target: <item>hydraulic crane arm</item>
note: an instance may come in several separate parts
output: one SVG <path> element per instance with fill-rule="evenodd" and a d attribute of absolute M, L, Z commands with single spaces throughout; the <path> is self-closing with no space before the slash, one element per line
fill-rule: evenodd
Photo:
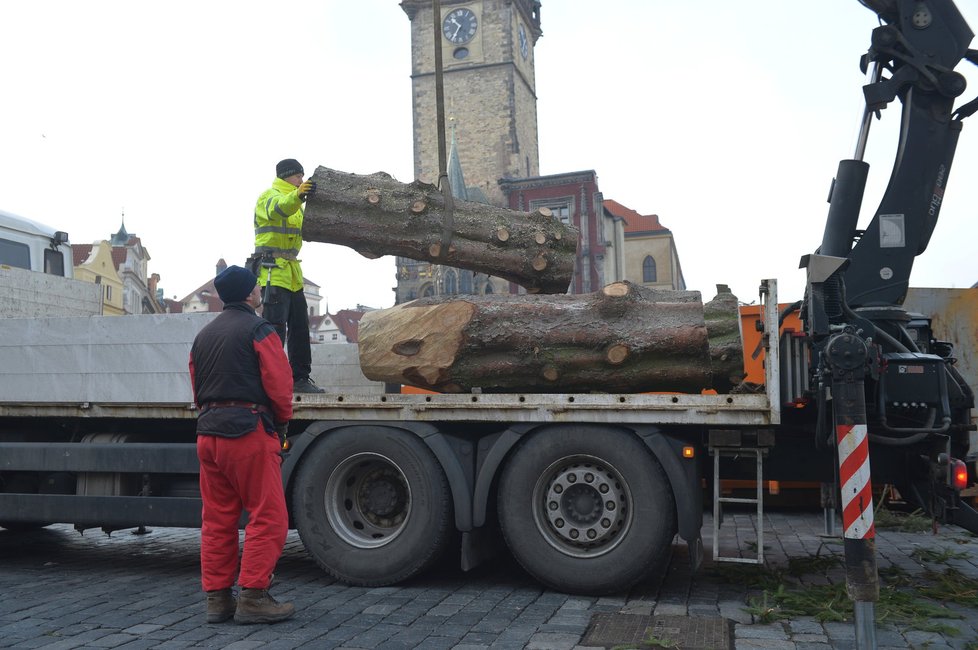
<path fill-rule="evenodd" d="M 901 304 L 906 294 L 914 258 L 925 250 L 937 222 L 963 118 L 978 110 L 978 99 L 954 111 L 954 100 L 966 91 L 966 79 L 953 69 L 963 60 L 975 61 L 978 56 L 969 47 L 974 35 L 952 0 L 859 0 L 878 14 L 884 23 L 873 31 L 871 47 L 862 60 L 863 71 L 873 67 L 873 81 L 864 87 L 866 111 L 855 161 L 843 161 L 832 193 L 831 206 L 820 253 L 850 260 L 844 272 L 847 297 L 850 306 Z M 898 146 L 891 178 L 872 221 L 862 233 L 856 230 L 867 170 L 861 159 L 871 117 L 897 98 L 903 106 Z"/>

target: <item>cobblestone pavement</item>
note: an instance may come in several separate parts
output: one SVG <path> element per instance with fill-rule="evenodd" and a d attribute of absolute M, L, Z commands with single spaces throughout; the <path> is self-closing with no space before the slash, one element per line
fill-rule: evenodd
<path fill-rule="evenodd" d="M 685 544 L 676 543 L 668 571 L 622 595 L 601 598 L 570 596 L 541 588 L 506 554 L 466 574 L 454 568 L 450 558 L 428 573 L 399 586 L 380 588 L 348 587 L 326 576 L 306 554 L 293 531 L 277 571 L 275 596 L 297 603 L 296 618 L 274 625 L 205 624 L 198 572 L 198 530 L 157 528 L 141 536 L 128 529 L 107 535 L 96 529 L 81 535 L 69 526 L 57 525 L 24 534 L 0 530 L 0 648 L 185 648 L 448 649 L 521 648 L 543 650 L 582 650 L 593 614 L 611 613 L 729 619 L 730 646 L 739 649 L 821 650 L 855 648 L 855 628 L 851 622 L 821 623 L 810 616 L 762 625 L 745 610 L 750 597 L 757 596 L 745 585 L 722 580 L 711 559 L 712 531 L 709 517 L 704 527 L 706 557 L 702 571 L 691 576 Z M 880 569 L 898 565 L 913 574 L 926 568 L 917 549 L 927 549 L 970 578 L 978 578 L 978 539 L 954 527 L 943 527 L 939 534 L 878 531 L 877 554 Z M 839 539 L 824 536 L 822 513 L 773 512 L 765 515 L 764 546 L 767 566 L 786 566 L 788 559 L 842 552 Z M 963 618 L 940 619 L 945 633 L 916 631 L 877 620 L 876 636 L 879 648 L 978 648 L 978 610 L 947 606 Z M 748 554 L 756 537 L 752 515 L 729 515 L 721 531 L 722 554 L 737 535 Z M 804 576 L 809 585 L 845 580 L 841 566 Z"/>

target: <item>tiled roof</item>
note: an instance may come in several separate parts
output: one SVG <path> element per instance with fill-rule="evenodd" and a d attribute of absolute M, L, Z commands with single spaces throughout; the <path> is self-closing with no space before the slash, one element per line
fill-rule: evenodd
<path fill-rule="evenodd" d="M 202 301 L 208 306 L 207 312 L 219 312 L 223 311 L 224 305 L 215 288 L 213 280 L 211 280 L 202 285 L 179 301 L 181 305 L 185 305 L 195 299 Z"/>
<path fill-rule="evenodd" d="M 72 246 L 73 266 L 77 267 L 85 263 L 93 251 L 94 245 L 92 244 L 73 244 Z"/>
<path fill-rule="evenodd" d="M 669 232 L 668 228 L 661 225 L 658 215 L 642 215 L 634 210 L 623 205 L 613 200 L 607 199 L 603 201 L 603 207 L 612 215 L 623 219 L 625 223 L 624 233 Z"/>
<path fill-rule="evenodd" d="M 333 317 L 334 322 L 336 323 L 340 331 L 350 343 L 358 343 L 358 328 L 359 322 L 365 312 L 350 310 L 339 310 Z"/>

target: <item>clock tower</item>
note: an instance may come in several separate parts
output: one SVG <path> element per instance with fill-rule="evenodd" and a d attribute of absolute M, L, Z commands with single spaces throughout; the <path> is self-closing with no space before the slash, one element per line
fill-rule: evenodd
<path fill-rule="evenodd" d="M 441 24 L 434 25 L 433 0 L 401 0 L 400 5 L 411 21 L 414 177 L 433 183 L 437 182 L 439 160 L 435 79 L 434 38 L 442 39 L 443 88 L 446 133 L 454 133 L 456 151 L 468 186 L 478 188 L 493 204 L 505 205 L 505 198 L 497 182 L 502 179 L 523 178 L 539 175 L 538 137 L 534 59 L 534 47 L 540 35 L 540 0 L 441 0 Z"/>

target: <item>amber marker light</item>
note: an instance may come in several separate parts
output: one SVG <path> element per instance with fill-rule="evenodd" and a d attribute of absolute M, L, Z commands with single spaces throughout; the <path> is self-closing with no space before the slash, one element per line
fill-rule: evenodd
<path fill-rule="evenodd" d="M 966 488 L 968 484 L 968 473 L 965 464 L 961 461 L 953 458 L 951 465 L 952 469 L 953 485 L 955 489 L 962 490 Z"/>
<path fill-rule="evenodd" d="M 695 457 L 695 447 L 691 446 L 684 446 L 682 449 L 682 454 L 684 458 L 691 458 Z"/>

